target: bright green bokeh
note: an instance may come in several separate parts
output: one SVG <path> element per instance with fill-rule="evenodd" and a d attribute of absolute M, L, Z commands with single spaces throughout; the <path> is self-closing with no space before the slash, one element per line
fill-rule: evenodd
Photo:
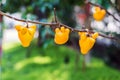
<path fill-rule="evenodd" d="M 74 50 L 65 46 L 61 46 L 53 45 L 47 47 L 47 49 L 35 47 L 32 48 L 32 52 L 31 57 L 27 58 L 25 57 L 26 53 L 26 49 L 21 46 L 17 43 L 15 47 L 13 46 L 6 48 L 4 46 L 4 52 L 2 60 L 3 60 L 2 75 L 3 80 L 120 80 L 120 75 L 119 77 L 120 72 L 112 68 L 106 66 L 103 62 L 103 61 L 92 57 L 91 64 L 86 67 L 86 71 L 84 73 L 81 68 L 82 66 L 82 55 L 80 58 L 79 64 L 79 68 L 77 71 L 75 68 L 75 57 L 77 52 Z M 67 64 L 64 63 L 64 59 L 67 54 L 70 58 L 70 62 Z"/>

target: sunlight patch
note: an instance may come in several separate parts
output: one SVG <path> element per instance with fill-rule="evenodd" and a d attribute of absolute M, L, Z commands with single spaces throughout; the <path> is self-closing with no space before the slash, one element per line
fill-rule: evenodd
<path fill-rule="evenodd" d="M 52 62 L 51 58 L 49 57 L 42 57 L 38 56 L 40 57 L 36 56 L 38 57 L 34 57 L 32 58 L 26 59 L 15 64 L 14 67 L 15 70 L 19 70 L 23 68 L 25 66 L 29 64 L 34 64 L 32 63 L 39 64 L 48 64 Z"/>

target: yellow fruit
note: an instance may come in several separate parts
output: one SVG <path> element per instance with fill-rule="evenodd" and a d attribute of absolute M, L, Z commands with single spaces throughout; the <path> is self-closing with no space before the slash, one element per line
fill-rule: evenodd
<path fill-rule="evenodd" d="M 18 32 L 18 36 L 21 42 L 23 47 L 28 47 L 30 44 L 33 38 L 34 34 L 36 30 L 36 25 L 29 26 L 28 28 L 24 26 L 20 25 L 16 25 L 15 27 Z"/>
<path fill-rule="evenodd" d="M 69 37 L 70 30 L 66 28 L 63 26 L 59 29 L 60 28 L 56 28 L 55 31 L 55 35 L 54 40 L 56 44 L 64 44 L 68 41 Z"/>
<path fill-rule="evenodd" d="M 15 28 L 17 31 L 21 30 L 22 26 L 23 25 L 17 24 L 19 25 L 15 25 Z"/>
<path fill-rule="evenodd" d="M 95 13 L 93 13 L 93 17 L 96 21 L 100 21 L 103 20 L 104 16 L 105 17 L 106 12 L 103 8 L 102 11 L 99 7 L 95 7 Z"/>
<path fill-rule="evenodd" d="M 81 52 L 83 55 L 84 55 L 88 53 L 93 46 L 96 40 L 94 40 L 98 37 L 98 33 L 94 33 L 92 36 L 92 37 L 86 35 L 86 32 L 80 32 L 78 33 L 80 37 L 79 43 Z"/>
<path fill-rule="evenodd" d="M 99 36 L 99 33 L 98 32 L 94 32 L 96 33 L 92 34 L 92 38 L 95 39 Z"/>

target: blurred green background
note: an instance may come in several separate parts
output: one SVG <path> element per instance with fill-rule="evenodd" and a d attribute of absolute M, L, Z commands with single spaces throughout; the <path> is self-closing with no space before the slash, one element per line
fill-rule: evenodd
<path fill-rule="evenodd" d="M 49 27 L 50 26 L 37 25 L 37 30 L 34 39 L 29 47 L 27 48 L 22 47 L 20 42 L 17 36 L 17 33 L 13 26 L 16 24 L 26 24 L 4 17 L 5 16 L 0 16 L 0 59 L 1 57 L 0 66 L 0 75 L 1 73 L 0 79 L 3 80 L 120 80 L 120 57 L 120 45 L 118 42 L 108 39 L 100 37 L 97 40 L 92 50 L 85 56 L 81 55 L 78 43 L 79 39 L 79 36 L 75 33 L 71 32 L 69 41 L 64 45 L 56 45 L 54 42 L 54 30 Z M 106 16 L 104 20 L 100 22 L 96 22 L 91 16 L 92 15 L 93 7 L 88 4 L 85 4 L 85 0 L 0 0 L 1 5 L 1 9 L 3 12 L 10 13 L 8 14 L 17 18 L 20 18 L 28 20 L 34 20 L 44 22 L 52 22 L 54 19 L 53 9 L 56 8 L 56 10 L 57 16 L 59 21 L 71 27 L 78 28 L 76 29 L 81 29 L 84 24 L 86 28 L 91 29 L 91 28 L 95 30 L 103 33 L 108 35 L 112 35 L 120 38 L 120 23 L 114 20 L 111 16 L 107 15 Z M 119 15 L 120 7 L 119 9 L 120 1 L 118 0 L 86 0 L 100 5 L 112 13 L 117 17 L 120 17 Z M 85 64 L 84 66 L 84 62 L 85 60 Z"/>

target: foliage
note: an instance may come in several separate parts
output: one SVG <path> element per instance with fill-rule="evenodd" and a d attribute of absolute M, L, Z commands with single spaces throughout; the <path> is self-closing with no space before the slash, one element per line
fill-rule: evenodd
<path fill-rule="evenodd" d="M 94 2 L 102 6 L 107 9 L 109 6 L 110 8 L 110 0 L 93 0 L 91 1 L 96 1 Z"/>
<path fill-rule="evenodd" d="M 26 49 L 22 47 L 17 43 L 18 44 L 14 44 L 15 46 L 8 44 L 7 43 L 8 47 L 4 47 L 3 61 L 2 66 L 3 64 L 2 71 L 3 72 L 2 79 L 5 80 L 42 80 L 80 80 L 78 79 L 85 80 L 119 80 L 120 78 L 119 74 L 120 74 L 118 71 L 106 66 L 103 62 L 104 61 L 94 58 L 92 59 L 91 64 L 87 66 L 86 71 L 84 72 L 81 71 L 81 64 L 83 58 L 81 55 L 79 66 L 80 67 L 79 70 L 75 70 L 75 64 L 74 66 L 75 60 L 75 55 L 77 52 L 70 48 L 64 47 L 66 46 L 49 45 L 49 47 L 47 49 L 35 47 L 33 47 L 32 53 L 31 57 L 26 59 L 25 56 Z M 69 55 L 70 60 L 69 63 L 65 64 L 64 60 L 66 55 Z M 20 69 L 18 64 L 24 65 Z"/>
<path fill-rule="evenodd" d="M 38 6 L 40 10 L 41 9 L 43 12 L 45 8 L 51 8 L 53 7 L 49 4 L 54 4 L 58 3 L 59 0 L 35 0 L 37 1 L 31 0 L 19 0 L 15 1 L 17 0 L 14 0 L 10 1 L 12 0 L 7 0 L 5 4 L 4 5 L 3 9 L 4 11 L 8 11 L 12 13 L 15 12 L 20 11 L 22 6 L 25 7 L 26 7 L 26 12 L 29 13 L 27 12 L 32 12 L 33 10 L 33 8 L 34 10 L 36 6 Z"/>

